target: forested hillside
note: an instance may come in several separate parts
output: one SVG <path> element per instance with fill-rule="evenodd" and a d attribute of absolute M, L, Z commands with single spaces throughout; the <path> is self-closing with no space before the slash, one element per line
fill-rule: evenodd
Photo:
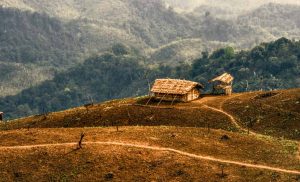
<path fill-rule="evenodd" d="M 27 88 L 47 79 L 51 79 L 55 70 L 61 70 L 69 67 L 77 63 L 83 59 L 83 47 L 80 43 L 79 30 L 72 26 L 66 25 L 54 18 L 49 18 L 49 16 L 42 14 L 28 12 L 24 12 L 14 9 L 8 9 L 0 7 L 0 78 L 1 82 L 0 87 L 0 96 L 11 95 L 17 93 L 22 89 Z"/>
<path fill-rule="evenodd" d="M 215 51 L 210 55 L 204 52 L 202 58 L 195 60 L 192 66 L 191 73 L 191 78 L 196 81 L 203 82 L 217 74 L 220 74 L 226 71 L 232 73 L 235 77 L 234 91 L 235 91 L 266 90 L 290 88 L 300 87 L 300 41 L 292 41 L 285 38 L 281 38 L 274 42 L 267 43 L 263 43 L 249 51 L 244 51 L 234 52 L 234 49 L 230 47 L 223 48 Z"/>
<path fill-rule="evenodd" d="M 58 1 L 56 2 L 27 0 L 29 1 L 8 0 L 0 2 L 6 6 L 0 6 L 0 22 L 2 26 L 0 28 L 0 62 L 2 66 L 2 70 L 6 69 L 0 76 L 1 81 L 0 90 L 0 96 L 13 95 L 25 89 L 35 85 L 47 79 L 52 79 L 54 73 L 60 71 L 70 68 L 90 56 L 104 52 L 111 46 L 117 43 L 123 43 L 132 47 L 138 47 L 140 52 L 145 54 L 156 48 L 173 41 L 179 37 L 186 38 L 193 34 L 193 29 L 188 19 L 166 8 L 159 0 L 151 1 L 138 1 L 134 0 L 122 1 L 115 0 L 114 2 L 102 1 L 93 1 L 93 0 L 81 2 L 75 1 Z M 18 9 L 6 8 L 13 7 Z"/>
<path fill-rule="evenodd" d="M 174 78 L 189 79 L 203 83 L 207 92 L 211 89 L 207 81 L 215 76 L 226 71 L 230 73 L 235 77 L 234 88 L 234 92 L 245 91 L 280 89 L 300 87 L 300 42 L 291 41 L 285 38 L 282 38 L 274 42 L 263 43 L 249 51 L 241 51 L 235 52 L 233 48 L 227 47 L 215 51 L 211 54 L 204 52 L 202 57 L 193 61 L 192 65 L 184 63 L 179 63 L 178 66 L 170 66 L 162 64 L 149 68 L 145 62 L 146 59 L 135 51 L 123 45 L 119 44 L 113 46 L 110 53 L 106 53 L 101 56 L 92 57 L 88 59 L 83 63 L 71 69 L 64 73 L 57 74 L 53 80 L 47 81 L 40 85 L 23 91 L 19 94 L 15 96 L 11 96 L 0 99 L 0 110 L 5 112 L 7 117 L 11 118 L 40 113 L 59 110 L 81 105 L 92 102 L 98 102 L 118 98 L 144 95 L 148 93 L 149 85 L 157 78 L 165 77 Z"/>
<path fill-rule="evenodd" d="M 115 45 L 110 53 L 106 53 L 101 56 L 92 57 L 86 60 L 84 63 L 72 68 L 64 73 L 57 74 L 53 80 L 46 81 L 40 85 L 23 91 L 19 94 L 15 96 L 11 96 L 1 99 L 0 104 L 0 110 L 6 111 L 7 117 L 12 117 L 28 115 L 44 112 L 65 109 L 71 107 L 77 106 L 95 101 L 97 102 L 117 98 L 141 95 L 144 95 L 148 90 L 148 86 L 155 76 L 162 77 L 171 76 L 173 70 L 169 69 L 160 68 L 152 71 L 143 64 L 144 57 L 138 55 L 133 51 L 127 48 L 123 45 Z"/>
<path fill-rule="evenodd" d="M 298 39 L 300 36 L 300 22 L 298 16 L 299 18 L 300 12 L 300 6 L 287 5 L 283 5 L 275 4 L 271 3 L 263 6 L 251 12 L 239 17 L 238 19 L 238 23 L 240 24 L 247 25 L 252 25 L 256 27 L 261 27 L 267 30 L 276 36 L 281 34 L 281 36 L 283 32 L 287 35 L 293 36 L 293 37 Z"/>

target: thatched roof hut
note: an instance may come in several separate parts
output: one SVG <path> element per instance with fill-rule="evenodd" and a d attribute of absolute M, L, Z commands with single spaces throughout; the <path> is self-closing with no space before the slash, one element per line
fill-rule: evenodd
<path fill-rule="evenodd" d="M 176 100 L 187 102 L 199 98 L 200 94 L 200 89 L 203 89 L 204 87 L 203 85 L 199 83 L 186 80 L 172 79 L 157 79 L 154 84 L 151 90 L 152 95 L 157 98 L 163 100 L 173 101 Z"/>
<path fill-rule="evenodd" d="M 218 81 L 222 82 L 226 84 L 230 84 L 234 79 L 234 77 L 228 73 L 225 73 L 221 75 L 209 81 L 209 82 L 213 82 Z"/>
<path fill-rule="evenodd" d="M 233 76 L 228 73 L 223 73 L 223 74 L 209 81 L 209 82 L 214 84 L 213 87 L 213 93 L 215 94 L 219 93 L 223 93 L 227 95 L 231 95 L 232 93 L 232 86 L 234 78 Z"/>

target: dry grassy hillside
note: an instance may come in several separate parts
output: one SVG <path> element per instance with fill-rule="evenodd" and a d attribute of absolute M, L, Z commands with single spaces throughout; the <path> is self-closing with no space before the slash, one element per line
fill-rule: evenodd
<path fill-rule="evenodd" d="M 216 181 L 222 180 L 229 181 L 296 181 L 300 179 L 298 175 L 291 172 L 299 169 L 300 164 L 296 157 L 297 143 L 290 141 L 261 137 L 257 137 L 219 130 L 211 130 L 209 133 L 206 129 L 194 128 L 160 127 L 121 127 L 118 132 L 113 128 L 89 128 L 67 129 L 26 129 L 0 132 L 0 158 L 1 162 L 0 171 L 0 180 L 11 181 L 31 181 L 35 180 L 50 181 L 107 181 L 111 180 L 116 181 Z M 82 131 L 86 136 L 84 140 L 82 149 L 75 150 Z M 221 139 L 225 134 L 230 139 Z M 231 162 L 240 162 L 244 164 L 231 164 Z M 229 160 L 230 162 L 221 162 L 217 160 Z M 263 169 L 267 166 L 275 169 Z M 255 165 L 249 168 L 248 164 Z M 222 167 L 225 171 L 222 176 Z M 208 159 L 202 157 L 213 157 Z M 278 169 L 287 171 L 277 171 Z"/>
<path fill-rule="evenodd" d="M 299 133 L 300 89 L 278 91 L 243 93 L 226 96 L 206 96 L 190 103 L 176 103 L 172 106 L 168 103 L 162 103 L 158 106 L 158 101 L 152 100 L 145 106 L 149 99 L 145 97 L 110 101 L 96 105 L 89 105 L 64 111 L 19 119 L 1 124 L 0 139 L 0 181 L 133 181 L 290 181 L 300 181 L 300 158 Z M 81 148 L 79 148 L 79 141 L 84 132 Z M 246 125 L 249 120 L 252 126 Z"/>
<path fill-rule="evenodd" d="M 41 115 L 23 118 L 1 125 L 2 129 L 34 128 L 86 127 L 103 126 L 113 126 L 117 125 L 124 126 L 134 126 L 138 125 L 153 126 L 167 125 L 171 126 L 194 127 L 207 127 L 232 131 L 244 131 L 248 128 L 252 131 L 278 137 L 283 137 L 291 139 L 300 139 L 300 102 L 300 89 L 294 89 L 290 90 L 286 90 L 270 92 L 256 92 L 240 94 L 234 94 L 231 96 L 206 96 L 190 103 L 178 103 L 172 106 L 168 103 L 163 103 L 157 107 L 157 101 L 151 101 L 148 106 L 144 106 L 148 99 L 147 97 L 130 99 L 117 100 L 95 105 L 89 105 L 60 112 Z"/>

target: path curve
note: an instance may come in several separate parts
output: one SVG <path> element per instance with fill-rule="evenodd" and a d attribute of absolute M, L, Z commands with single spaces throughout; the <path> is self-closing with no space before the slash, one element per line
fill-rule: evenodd
<path fill-rule="evenodd" d="M 204 107 L 208 108 L 215 111 L 223 114 L 230 118 L 231 121 L 235 126 L 236 127 L 239 129 L 242 129 L 240 125 L 239 125 L 234 117 L 228 113 L 223 110 L 215 108 L 216 107 L 207 106 L 209 105 L 204 105 Z"/>
<path fill-rule="evenodd" d="M 269 170 L 284 173 L 300 175 L 300 171 L 293 170 L 289 170 L 281 168 L 273 167 L 269 166 L 252 164 L 248 163 L 229 160 L 214 158 L 216 157 L 208 156 L 198 155 L 178 150 L 170 148 L 160 147 L 151 146 L 136 144 L 127 143 L 119 142 L 85 142 L 82 144 L 87 145 L 113 145 L 118 146 L 131 147 L 145 149 L 159 151 L 164 151 L 171 152 L 185 156 L 196 159 L 204 160 L 223 163 L 230 164 L 247 167 L 252 168 Z M 0 147 L 0 150 L 19 149 L 28 149 L 44 147 L 66 146 L 76 146 L 79 144 L 74 142 L 75 143 L 69 143 L 47 144 L 34 145 L 16 146 L 5 146 Z"/>
<path fill-rule="evenodd" d="M 231 121 L 236 127 L 242 131 L 247 132 L 248 132 L 248 130 L 247 129 L 242 127 L 237 121 L 234 116 L 225 111 L 223 108 L 224 103 L 227 102 L 227 101 L 239 96 L 240 95 L 236 95 L 234 96 L 226 99 L 221 102 L 219 107 L 220 109 L 206 105 L 204 104 L 203 106 L 210 109 L 215 111 L 218 112 L 219 112 L 229 117 Z M 298 144 L 298 152 L 296 154 L 297 159 L 299 159 L 300 161 L 300 142 L 298 141 L 297 140 Z M 261 135 L 261 134 L 251 131 L 250 132 L 249 130 L 249 134 L 257 135 Z M 264 105 L 271 107 L 275 109 L 279 109 L 279 110 L 281 109 L 265 104 Z M 206 102 L 205 100 L 204 102 Z"/>

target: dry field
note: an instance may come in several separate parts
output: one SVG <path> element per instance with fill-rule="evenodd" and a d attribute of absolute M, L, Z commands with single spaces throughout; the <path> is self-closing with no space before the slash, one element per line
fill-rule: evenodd
<path fill-rule="evenodd" d="M 158 127 L 120 127 L 118 132 L 115 127 L 105 128 L 34 129 L 27 129 L 4 131 L 0 132 L 0 162 L 0 179 L 26 181 L 40 180 L 51 181 L 95 180 L 102 181 L 108 180 L 119 181 L 216 181 L 224 180 L 229 181 L 265 181 L 269 180 L 286 181 L 296 181 L 300 179 L 300 171 L 296 172 L 300 167 L 300 163 L 297 159 L 297 142 L 267 137 L 261 137 L 220 130 L 210 130 L 198 128 Z M 83 148 L 76 150 L 79 139 L 82 132 L 86 135 L 83 142 Z M 222 176 L 222 165 L 226 175 Z M 225 134 L 229 139 L 221 139 Z M 173 150 L 179 150 L 183 154 Z"/>
<path fill-rule="evenodd" d="M 172 106 L 168 103 L 163 103 L 157 107 L 157 102 L 153 101 L 146 107 L 142 106 L 148 101 L 147 97 L 118 100 L 52 113 L 24 118 L 1 124 L 0 139 L 0 181 L 112 181 L 300 181 L 300 102 L 300 89 L 282 91 L 246 93 L 229 96 L 207 96 L 190 103 L 177 103 Z M 85 133 L 82 149 L 77 149 L 80 133 Z"/>

